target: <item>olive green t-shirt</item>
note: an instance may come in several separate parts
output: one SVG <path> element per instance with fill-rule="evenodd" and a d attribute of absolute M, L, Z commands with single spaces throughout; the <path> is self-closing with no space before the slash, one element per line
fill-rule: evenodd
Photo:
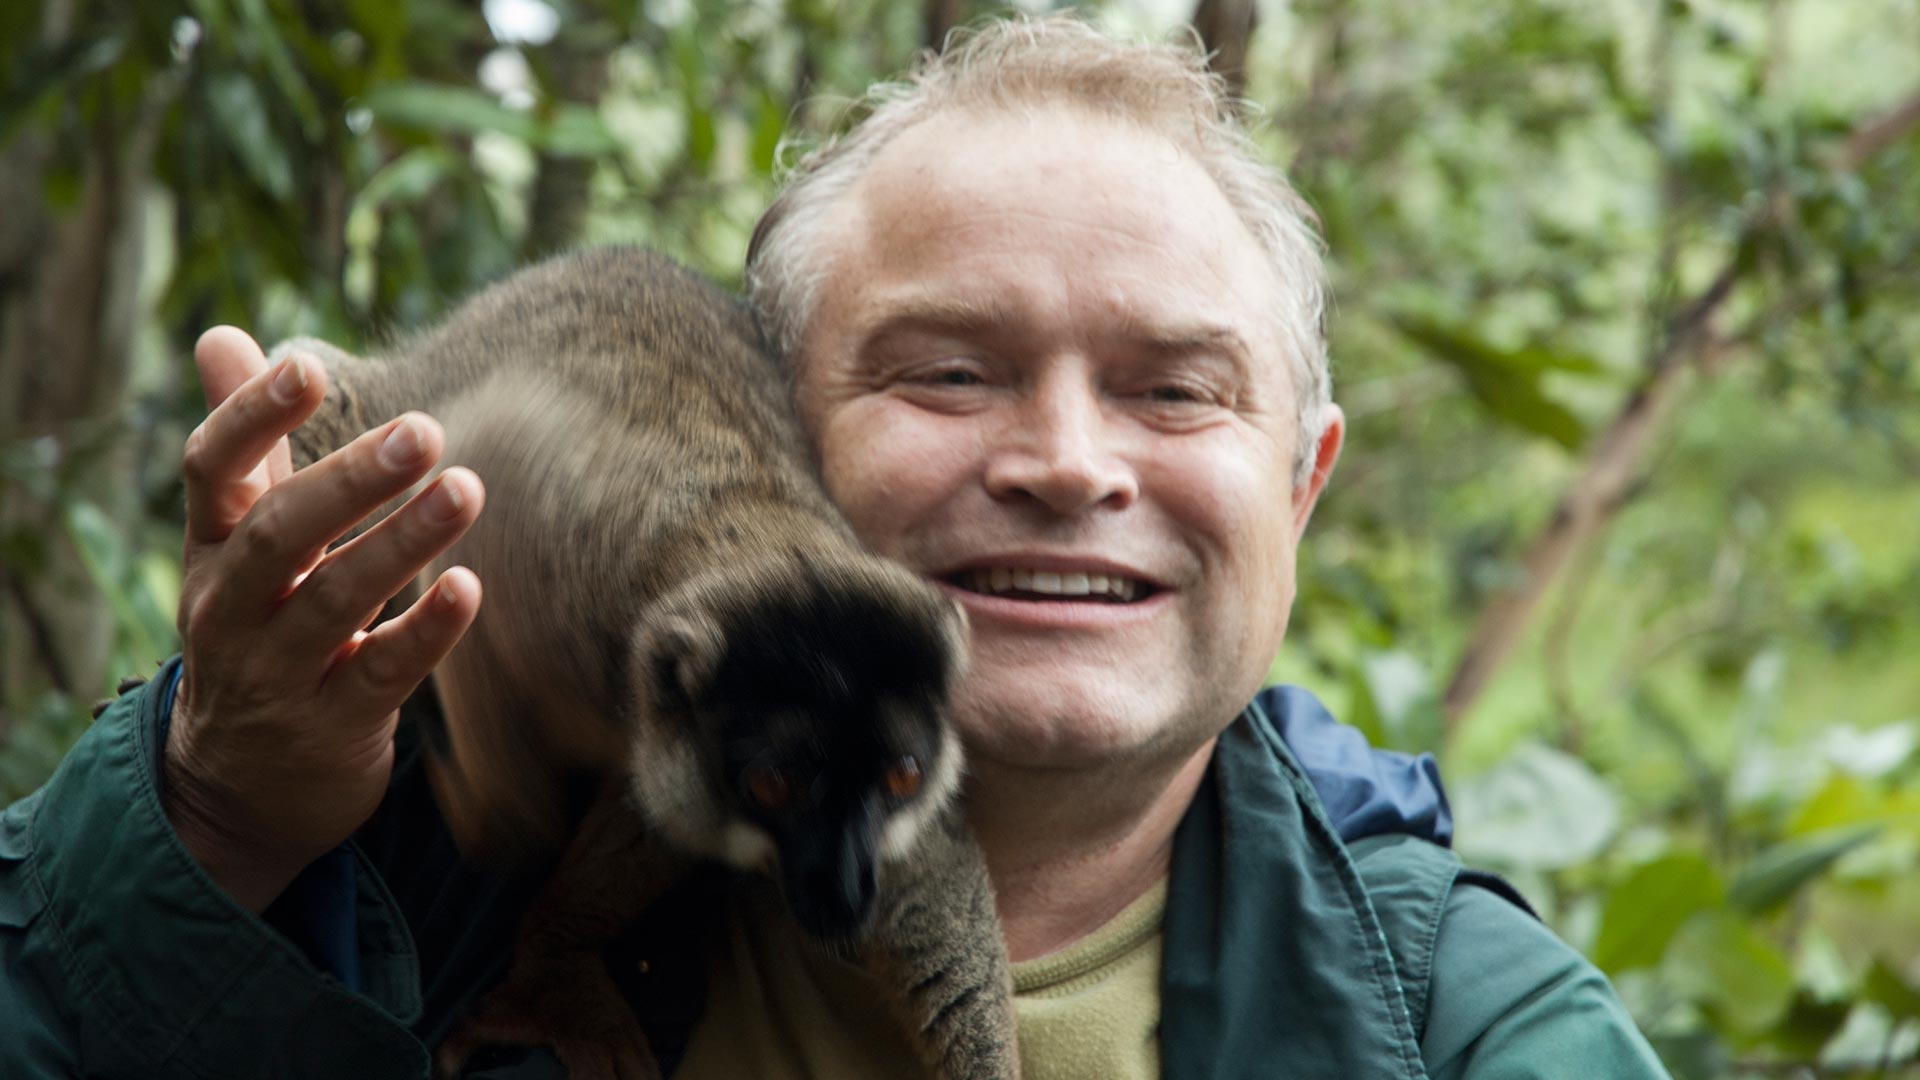
<path fill-rule="evenodd" d="M 756 884 L 732 893 L 725 932 L 716 936 L 708 960 L 707 1002 L 674 1080 L 843 1080 L 913 1077 L 922 1072 L 904 1035 L 887 1015 L 876 987 L 861 969 L 809 947 L 786 916 L 772 887 Z M 1149 1080 L 1159 1075 L 1160 953 L 1167 892 L 1163 881 L 1101 928 L 1063 951 L 1013 966 L 1015 1005 L 1023 1080 Z"/>

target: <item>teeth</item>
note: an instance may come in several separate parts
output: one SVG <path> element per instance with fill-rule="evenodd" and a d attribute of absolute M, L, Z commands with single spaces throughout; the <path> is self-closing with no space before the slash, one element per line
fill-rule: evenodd
<path fill-rule="evenodd" d="M 968 588 L 981 593 L 1001 594 L 1013 591 L 1029 592 L 1047 595 L 1112 597 L 1122 601 L 1132 601 L 1138 593 L 1138 583 L 1123 576 L 996 567 L 970 571 L 964 582 Z"/>

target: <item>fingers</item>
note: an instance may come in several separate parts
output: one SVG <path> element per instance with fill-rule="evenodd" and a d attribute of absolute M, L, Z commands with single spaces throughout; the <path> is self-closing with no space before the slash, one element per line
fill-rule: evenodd
<path fill-rule="evenodd" d="M 223 541 L 269 486 L 269 474 L 263 463 L 270 453 L 286 454 L 279 442 L 317 408 L 325 390 L 325 371 L 308 359 L 293 356 L 269 372 L 257 345 L 241 331 L 226 326 L 204 334 L 195 352 L 208 398 L 214 407 L 205 421 L 189 437 L 182 463 L 187 497 L 187 534 L 190 544 Z"/>
<path fill-rule="evenodd" d="M 265 355 L 252 337 L 240 329 L 230 326 L 216 326 L 203 333 L 196 343 L 194 353 L 196 365 L 209 408 L 217 407 L 244 383 L 267 368 Z"/>
<path fill-rule="evenodd" d="M 304 579 L 276 616 L 275 633 L 290 637 L 289 645 L 307 641 L 336 643 L 364 624 L 431 561 L 456 541 L 476 519 L 484 502 L 484 488 L 469 469 L 455 467 L 447 471 L 379 525 L 329 554 L 323 563 Z"/>
<path fill-rule="evenodd" d="M 326 687 L 347 706 L 363 710 L 369 715 L 385 715 L 395 709 L 444 658 L 470 626 L 480 607 L 481 591 L 479 579 L 463 566 L 449 569 L 407 611 L 375 628 L 359 640 L 327 676 Z"/>
<path fill-rule="evenodd" d="M 277 484 L 261 495 L 231 536 L 222 606 L 235 611 L 250 611 L 279 604 L 297 575 L 315 564 L 325 547 L 420 479 L 440 457 L 445 439 L 439 424 L 423 414 L 410 413 L 366 433 L 339 450 Z M 316 584 L 311 578 L 301 586 L 303 591 Z M 317 590 L 322 598 L 339 593 Z M 314 576 L 333 571 L 323 566 Z"/>

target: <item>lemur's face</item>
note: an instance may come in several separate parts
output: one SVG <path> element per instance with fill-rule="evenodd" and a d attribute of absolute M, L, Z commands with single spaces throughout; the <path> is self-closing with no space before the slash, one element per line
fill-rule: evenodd
<path fill-rule="evenodd" d="M 777 878 L 800 927 L 817 938 L 833 940 L 858 936 L 873 912 L 882 860 L 907 852 L 924 823 L 944 804 L 956 785 L 958 756 L 940 714 L 944 702 L 856 691 L 819 700 L 783 704 L 742 702 L 724 708 L 722 770 L 738 818 L 731 831 L 749 843 L 738 853 Z"/>
<path fill-rule="evenodd" d="M 636 779 L 678 772 L 696 775 L 705 793 L 638 790 L 639 799 L 669 828 L 684 828 L 687 815 L 662 804 L 702 807 L 701 835 L 681 838 L 736 866 L 767 873 L 778 881 L 800 926 L 818 939 L 839 940 L 858 936 L 872 916 L 883 862 L 909 853 L 921 829 L 944 809 L 960 786 L 960 746 L 947 719 L 949 694 L 964 662 L 965 620 L 949 602 L 905 570 L 869 560 L 846 567 L 810 568 L 780 582 L 731 582 L 706 604 L 707 613 L 673 635 L 653 661 L 656 677 L 668 684 L 662 702 L 676 713 L 668 726 L 688 734 L 689 768 L 656 770 L 637 762 Z"/>

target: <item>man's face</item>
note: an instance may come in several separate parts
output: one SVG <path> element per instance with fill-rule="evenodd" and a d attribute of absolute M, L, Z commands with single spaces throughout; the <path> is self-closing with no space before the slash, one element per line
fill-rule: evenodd
<path fill-rule="evenodd" d="M 974 661 L 957 700 L 960 728 L 976 758 L 1028 766 L 1079 768 L 1128 757 L 1184 759 L 1219 731 L 1253 694 L 1283 639 L 1294 591 L 1295 546 L 1319 487 L 1292 488 L 1296 398 L 1272 312 L 1277 283 L 1258 246 L 1202 169 L 1167 141 L 1120 124 L 1058 109 L 1018 117 L 943 116 L 901 134 L 834 210 L 837 241 L 822 257 L 829 275 L 803 345 L 798 398 L 831 494 L 866 544 L 935 580 L 968 611 Z M 1329 467 L 1340 440 L 1337 414 L 1323 459 Z"/>

